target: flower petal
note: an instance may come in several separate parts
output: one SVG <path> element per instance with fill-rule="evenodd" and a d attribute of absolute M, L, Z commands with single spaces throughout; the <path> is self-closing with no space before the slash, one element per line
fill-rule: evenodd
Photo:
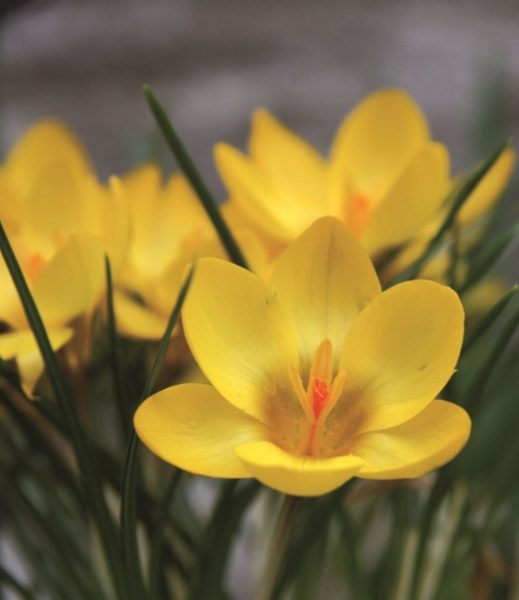
<path fill-rule="evenodd" d="M 495 203 L 500 197 L 509 181 L 516 161 L 516 154 L 513 148 L 506 148 L 486 175 L 471 194 L 462 207 L 458 216 L 458 220 L 461 225 L 469 225 L 480 218 L 492 208 Z"/>
<path fill-rule="evenodd" d="M 250 474 L 266 485 L 278 491 L 288 494 L 299 496 L 315 496 L 324 494 L 337 488 L 357 474 L 363 465 L 362 459 L 354 456 L 343 456 L 323 459 L 306 456 L 299 456 L 289 453 L 269 441 L 259 441 L 236 447 L 234 452 L 241 460 Z"/>
<path fill-rule="evenodd" d="M 212 386 L 200 384 L 182 384 L 165 389 L 149 397 L 138 409 L 134 418 L 134 424 L 139 438 L 152 452 L 167 462 L 190 472 L 211 477 L 234 478 L 245 478 L 250 476 L 247 470 L 233 452 L 235 446 L 264 438 L 263 427 L 258 422 L 229 404 Z"/>
<path fill-rule="evenodd" d="M 414 155 L 395 182 L 375 207 L 368 221 L 362 240 L 363 244 L 371 254 L 383 249 L 406 241 L 435 217 L 449 189 L 449 162 L 447 150 L 439 143 L 432 142 L 427 144 Z"/>
<path fill-rule="evenodd" d="M 293 336 L 276 298 L 269 296 L 265 284 L 254 274 L 227 262 L 212 258 L 198 260 L 193 280 L 182 314 L 186 337 L 194 356 L 202 370 L 214 386 L 228 401 L 249 414 L 265 421 L 269 401 L 280 387 L 289 387 L 290 367 L 297 366 L 298 357 Z"/>
<path fill-rule="evenodd" d="M 136 338 L 153 340 L 161 338 L 166 328 L 167 322 L 167 317 L 158 314 L 150 308 L 139 304 L 124 293 L 116 291 L 114 295 L 114 299 L 117 325 L 118 329 L 124 334 Z"/>
<path fill-rule="evenodd" d="M 0 335 L 0 355 L 3 359 L 8 360 L 16 357 L 20 355 L 28 354 L 34 351 L 38 351 L 38 346 L 33 334 L 30 330 L 20 330 L 4 333 Z M 51 343 L 53 350 L 57 349 L 64 345 L 70 338 L 73 332 L 72 329 L 65 328 L 61 329 L 48 329 L 47 334 Z"/>
<path fill-rule="evenodd" d="M 81 143 L 67 126 L 58 121 L 50 120 L 43 120 L 38 122 L 28 130 L 19 140 L 9 154 L 6 164 L 17 190 L 22 194 L 28 193 L 37 179 L 50 167 L 58 163 L 77 176 L 85 176 L 93 171 L 89 160 Z"/>
<path fill-rule="evenodd" d="M 250 159 L 229 145 L 220 143 L 215 148 L 215 159 L 219 173 L 229 193 L 229 199 L 243 215 L 246 221 L 251 223 L 265 235 L 279 241 L 288 242 L 314 221 L 323 211 L 316 197 L 310 202 L 301 197 L 296 188 L 289 192 L 286 187 L 281 186 Z"/>
<path fill-rule="evenodd" d="M 358 431 L 371 431 L 393 427 L 408 420 L 422 410 L 441 390 L 452 376 L 460 352 L 463 335 L 464 311 L 458 295 L 451 289 L 434 282 L 425 280 L 416 280 L 397 285 L 387 290 L 366 307 L 353 323 L 346 337 L 341 356 L 341 366 L 346 374 L 344 394 L 330 415 L 338 424 L 354 417 L 359 424 Z"/>
<path fill-rule="evenodd" d="M 249 146 L 251 157 L 260 170 L 266 174 L 280 191 L 281 196 L 294 196 L 294 202 L 302 203 L 313 202 L 322 214 L 324 210 L 325 168 L 325 161 L 313 147 L 282 124 L 269 112 L 264 109 L 259 109 L 254 113 Z"/>
<path fill-rule="evenodd" d="M 271 283 L 271 289 L 287 312 L 297 336 L 297 341 L 302 361 L 302 375 L 304 380 L 315 350 L 324 339 L 329 339 L 337 353 L 342 346 L 346 332 L 351 322 L 366 304 L 380 293 L 380 285 L 372 263 L 364 250 L 340 221 L 331 217 L 323 217 L 316 222 L 289 246 L 279 258 L 274 268 Z"/>
<path fill-rule="evenodd" d="M 86 234 L 77 234 L 70 237 L 68 241 L 52 259 L 43 268 L 36 279 L 32 290 L 34 298 L 46 324 L 63 324 L 89 309 L 96 303 L 102 292 L 105 283 L 104 256 L 103 246 L 97 237 Z"/>
<path fill-rule="evenodd" d="M 34 388 L 44 369 L 44 362 L 33 334 L 30 330 L 21 330 L 7 333 L 0 335 L 0 355 L 3 359 L 8 360 L 14 358 L 16 359 L 22 383 L 24 388 L 30 397 L 32 395 Z M 71 329 L 66 328 L 62 329 L 48 329 L 47 332 L 52 349 L 57 350 L 69 341 L 73 333 Z"/>
<path fill-rule="evenodd" d="M 58 244 L 71 234 L 79 230 L 84 230 L 88 225 L 85 218 L 90 206 L 90 197 L 82 193 L 82 188 L 85 184 L 86 178 L 80 178 L 72 170 L 68 169 L 66 163 L 55 162 L 47 166 L 46 170 L 41 172 L 38 178 L 34 177 L 34 185 L 28 190 L 24 205 L 24 217 L 23 232 L 27 247 L 31 247 L 49 256 Z"/>
<path fill-rule="evenodd" d="M 407 93 L 397 89 L 383 89 L 368 96 L 347 116 L 337 133 L 331 151 L 331 175 L 332 195 L 344 196 L 344 187 L 348 181 L 353 181 L 357 191 L 370 197 L 382 195 L 388 188 L 414 154 L 429 138 L 428 125 L 419 107 Z"/>
<path fill-rule="evenodd" d="M 216 165 L 220 176 L 229 194 L 229 200 L 244 217 L 249 222 L 253 223 L 259 230 L 276 239 L 289 240 L 292 236 L 292 228 L 282 221 L 283 215 L 276 210 L 277 202 L 272 202 L 275 193 L 266 176 L 259 171 L 250 159 L 228 144 L 220 143 L 215 146 L 214 153 Z"/>
<path fill-rule="evenodd" d="M 394 428 L 362 434 L 355 440 L 351 452 L 365 461 L 365 465 L 361 469 L 358 477 L 374 479 L 415 478 L 435 469 L 450 461 L 463 447 L 467 441 L 471 430 L 471 419 L 464 409 L 452 403 L 436 399 L 420 413 L 410 420 Z"/>

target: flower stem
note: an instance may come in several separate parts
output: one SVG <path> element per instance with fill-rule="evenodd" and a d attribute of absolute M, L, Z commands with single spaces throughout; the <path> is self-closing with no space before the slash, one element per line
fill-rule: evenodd
<path fill-rule="evenodd" d="M 256 600 L 270 600 L 274 588 L 281 563 L 287 547 L 300 503 L 300 498 L 288 495 L 284 497 L 272 538 L 270 549 L 266 561 L 265 568 Z"/>

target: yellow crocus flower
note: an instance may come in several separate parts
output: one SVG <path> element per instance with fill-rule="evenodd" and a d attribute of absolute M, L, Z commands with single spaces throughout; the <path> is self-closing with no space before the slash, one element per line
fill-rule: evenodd
<path fill-rule="evenodd" d="M 427 122 L 419 107 L 406 92 L 396 89 L 383 89 L 368 96 L 344 119 L 335 136 L 328 159 L 324 159 L 309 144 L 289 130 L 264 109 L 254 112 L 247 156 L 222 142 L 215 147 L 215 159 L 221 177 L 228 191 L 233 210 L 263 236 L 273 256 L 321 215 L 332 215 L 342 220 L 373 257 L 384 250 L 411 240 L 426 226 L 437 219 L 442 209 L 442 204 L 452 184 L 449 172 L 449 155 L 443 145 L 431 139 Z M 504 179 L 508 178 L 513 152 L 508 150 L 468 201 L 461 214 L 464 221 L 472 220 L 488 208 L 497 197 Z"/>
<path fill-rule="evenodd" d="M 29 129 L 14 146 L 0 170 L 0 216 L 9 236 L 11 243 L 41 314 L 54 349 L 62 347 L 72 337 L 71 321 L 95 307 L 105 286 L 104 256 L 107 252 L 115 266 L 122 260 L 128 230 L 123 205 L 96 181 L 91 165 L 81 144 L 66 126 L 57 121 L 40 121 Z M 43 369 L 43 363 L 6 267 L 2 260 L 0 267 L 0 318 L 10 330 L 0 336 L 0 356 L 5 359 L 16 358 L 26 390 L 31 392 Z"/>
<path fill-rule="evenodd" d="M 197 362 L 212 385 L 186 384 L 170 387 L 151 396 L 137 410 L 134 421 L 139 438 L 159 457 L 181 468 L 200 475 L 227 478 L 255 478 L 274 489 L 293 495 L 314 496 L 335 489 L 353 476 L 370 479 L 415 478 L 451 460 L 465 444 L 470 431 L 470 418 L 461 407 L 435 398 L 454 372 L 463 337 L 463 308 L 455 291 L 434 282 L 417 280 L 403 283 L 382 292 L 374 267 L 364 249 L 338 220 L 327 216 L 317 221 L 288 247 L 276 262 L 269 285 L 256 275 L 227 262 L 210 258 L 200 260 L 182 313 L 186 338 Z"/>
<path fill-rule="evenodd" d="M 142 339 L 160 339 L 164 333 L 171 310 L 180 290 L 186 270 L 195 257 L 213 256 L 225 259 L 226 255 L 210 221 L 191 187 L 182 175 L 176 174 L 163 184 L 158 165 L 148 164 L 131 171 L 119 181 L 119 191 L 129 209 L 131 233 L 126 259 L 117 279 L 117 288 L 115 296 L 118 326 L 124 334 Z M 240 231 L 239 238 L 249 260 L 256 266 L 266 263 L 260 244 L 249 234 Z"/>

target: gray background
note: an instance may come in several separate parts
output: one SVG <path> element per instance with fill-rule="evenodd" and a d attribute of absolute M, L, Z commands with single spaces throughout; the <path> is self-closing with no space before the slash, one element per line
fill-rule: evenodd
<path fill-rule="evenodd" d="M 448 144 L 455 168 L 467 167 L 474 158 L 484 156 L 506 135 L 519 136 L 519 2 L 511 0 L 362 1 L 316 0 L 257 1 L 237 0 L 24 0 L 23 7 L 4 17 L 0 27 L 0 142 L 4 150 L 35 119 L 53 114 L 67 121 L 81 136 L 93 157 L 101 178 L 121 171 L 161 148 L 139 86 L 145 81 L 151 84 L 170 112 L 194 156 L 215 189 L 222 195 L 212 164 L 212 145 L 222 139 L 244 146 L 250 111 L 257 106 L 267 106 L 326 153 L 333 133 L 341 118 L 362 96 L 379 87 L 389 85 L 405 86 L 420 103 L 430 120 L 434 136 Z M 509 210 L 518 216 L 517 203 L 509 202 Z M 2 0 L 2 8 L 17 2 Z"/>

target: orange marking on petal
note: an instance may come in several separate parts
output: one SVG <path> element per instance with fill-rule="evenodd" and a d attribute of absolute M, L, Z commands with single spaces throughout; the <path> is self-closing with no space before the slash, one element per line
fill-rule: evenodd
<path fill-rule="evenodd" d="M 363 233 L 366 227 L 372 212 L 373 204 L 370 198 L 361 193 L 358 193 L 349 199 L 346 211 L 347 223 L 351 232 L 357 237 L 360 237 Z"/>
<path fill-rule="evenodd" d="M 28 259 L 25 264 L 25 271 L 28 279 L 32 282 L 36 278 L 43 267 L 45 263 L 44 258 L 38 253 L 33 253 Z"/>

